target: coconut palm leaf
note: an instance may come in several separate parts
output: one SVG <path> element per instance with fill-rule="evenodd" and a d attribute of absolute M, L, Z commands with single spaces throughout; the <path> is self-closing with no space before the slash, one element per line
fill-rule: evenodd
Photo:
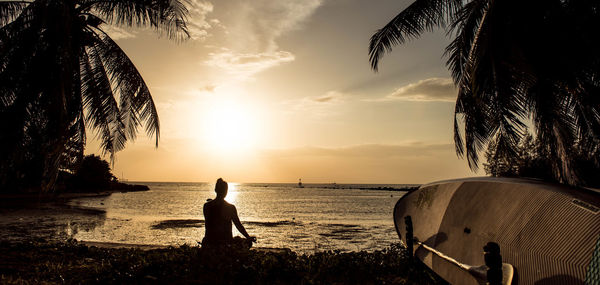
<path fill-rule="evenodd" d="M 109 1 L 101 0 L 94 0 L 90 1 L 82 1 L 82 11 L 86 12 L 91 11 L 104 19 L 107 23 L 111 24 L 142 27 L 149 26 L 160 32 L 164 32 L 169 38 L 181 40 L 189 38 L 189 34 L 187 30 L 186 19 L 188 11 L 183 2 L 176 0 L 113 0 Z"/>
<path fill-rule="evenodd" d="M 379 62 L 385 52 L 390 52 L 395 45 L 400 45 L 411 39 L 418 38 L 424 31 L 431 31 L 435 28 L 440 27 L 445 27 L 446 23 L 452 20 L 457 12 L 462 6 L 462 0 L 417 0 L 410 5 L 395 17 L 386 25 L 375 33 L 371 38 L 369 46 L 369 57 L 372 69 L 377 71 Z"/>
<path fill-rule="evenodd" d="M 458 85 L 472 50 L 472 45 L 479 30 L 480 23 L 488 6 L 488 1 L 484 0 L 475 0 L 464 5 L 458 12 L 455 20 L 450 26 L 449 34 L 456 32 L 457 34 L 455 38 L 446 49 L 444 55 L 448 57 L 447 65 L 451 71 L 454 82 Z"/>
<path fill-rule="evenodd" d="M 123 129 L 122 122 L 120 122 L 118 105 L 114 97 L 108 76 L 104 68 L 96 47 L 90 47 L 87 52 L 82 55 L 83 66 L 82 71 L 82 90 L 83 108 L 86 113 L 85 120 L 93 128 L 97 130 L 97 136 L 101 141 L 101 147 L 105 153 L 110 153 L 112 157 L 116 151 L 121 150 L 124 146 L 124 142 L 121 137 L 119 131 Z"/>
<path fill-rule="evenodd" d="M 0 27 L 5 25 L 11 22 L 16 19 L 23 9 L 32 2 L 26 1 L 0 1 Z"/>
<path fill-rule="evenodd" d="M 510 67 L 503 63 L 502 59 L 506 57 L 504 43 L 495 41 L 496 37 L 489 37 L 503 31 L 503 27 L 499 24 L 494 16 L 496 11 L 472 3 L 464 7 L 477 10 L 468 13 L 462 12 L 461 18 L 477 22 L 463 15 L 481 15 L 478 25 L 474 25 L 465 32 L 459 33 L 458 38 L 462 36 L 469 48 L 459 48 L 463 44 L 460 40 L 456 40 L 448 47 L 459 47 L 455 50 L 456 62 L 451 62 L 456 73 L 455 79 L 459 88 L 459 92 L 455 114 L 463 116 L 465 124 L 465 148 L 469 166 L 475 170 L 478 166 L 478 155 L 492 139 L 496 136 L 497 154 L 515 155 L 514 150 L 520 140 L 524 126 L 520 119 L 525 115 L 523 98 L 511 84 L 512 74 Z M 455 133 L 455 143 L 458 155 L 463 155 L 463 141 L 460 135 L 460 130 Z M 455 118 L 455 130 L 459 129 L 458 122 Z"/>
<path fill-rule="evenodd" d="M 148 88 L 141 75 L 135 66 L 118 45 L 109 37 L 104 33 L 98 33 L 99 41 L 103 51 L 102 56 L 104 60 L 108 74 L 110 74 L 113 84 L 120 97 L 121 117 L 126 127 L 126 131 L 128 138 L 134 139 L 136 137 L 137 127 L 141 122 L 145 122 L 145 129 L 148 136 L 155 136 L 155 144 L 158 145 L 160 130 L 160 126 L 158 114 L 154 103 Z"/>

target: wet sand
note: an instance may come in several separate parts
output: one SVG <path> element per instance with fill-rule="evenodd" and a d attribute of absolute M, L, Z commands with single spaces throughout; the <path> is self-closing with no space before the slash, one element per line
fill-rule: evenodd
<path fill-rule="evenodd" d="M 3 199 L 2 207 L 0 207 L 0 241 L 15 241 L 38 240 L 49 241 L 53 242 L 66 240 L 73 237 L 79 230 L 90 230 L 103 223 L 106 217 L 105 211 L 91 208 L 70 206 L 66 202 L 71 199 L 77 197 L 102 197 L 111 194 L 89 194 L 83 195 L 74 193 L 57 199 L 47 200 L 25 200 L 24 195 L 7 199 Z"/>

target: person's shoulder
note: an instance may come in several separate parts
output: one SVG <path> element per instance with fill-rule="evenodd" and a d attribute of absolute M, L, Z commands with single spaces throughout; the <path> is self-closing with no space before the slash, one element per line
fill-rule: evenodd
<path fill-rule="evenodd" d="M 207 199 L 207 202 L 204 203 L 204 207 L 210 206 L 215 203 L 213 202 L 216 200 L 211 199 Z"/>
<path fill-rule="evenodd" d="M 226 201 L 224 201 L 224 205 L 228 208 L 232 209 L 236 209 L 235 205 L 232 204 Z"/>

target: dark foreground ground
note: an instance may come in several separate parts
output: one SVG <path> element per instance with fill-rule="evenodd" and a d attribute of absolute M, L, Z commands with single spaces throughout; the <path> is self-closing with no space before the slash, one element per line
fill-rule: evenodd
<path fill-rule="evenodd" d="M 147 250 L 128 248 L 100 248 L 71 241 L 66 243 L 51 243 L 29 242 L 12 243 L 0 242 L 0 284 L 53 284 L 110 283 L 129 284 L 134 283 L 179 284 L 183 283 L 210 284 L 441 284 L 445 283 L 423 265 L 408 261 L 406 250 L 398 245 L 392 245 L 383 251 L 342 253 L 338 252 L 322 252 L 310 255 L 299 255 L 287 250 L 276 251 L 232 249 L 226 251 L 214 251 L 186 246 Z"/>

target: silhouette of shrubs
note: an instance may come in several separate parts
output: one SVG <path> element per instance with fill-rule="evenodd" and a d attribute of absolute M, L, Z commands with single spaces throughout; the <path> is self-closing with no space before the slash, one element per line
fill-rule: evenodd
<path fill-rule="evenodd" d="M 185 246 L 151 250 L 129 249 L 110 249 L 85 246 L 73 241 L 59 244 L 35 243 L 22 243 L 16 244 L 0 243 L 0 251 L 4 260 L 0 265 L 0 283 L 64 283 L 68 284 L 97 283 L 110 283 L 129 284 L 133 283 L 174 284 L 188 283 L 207 284 L 442 284 L 446 283 L 424 266 L 418 263 L 409 263 L 405 249 L 395 244 L 384 250 L 371 252 L 352 252 L 344 253 L 336 251 L 319 252 L 311 255 L 299 255 L 290 251 L 268 251 L 233 249 L 227 252 L 204 250 L 198 247 Z"/>

